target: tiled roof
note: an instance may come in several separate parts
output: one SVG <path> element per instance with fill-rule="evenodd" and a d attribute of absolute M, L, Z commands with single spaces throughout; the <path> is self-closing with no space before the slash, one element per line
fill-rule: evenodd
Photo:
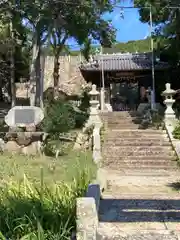
<path fill-rule="evenodd" d="M 102 69 L 102 61 L 103 63 L 103 67 L 104 71 L 113 70 L 127 71 L 132 70 L 151 70 L 152 66 L 151 55 L 150 53 L 140 54 L 132 54 L 128 53 L 126 54 L 109 54 L 95 55 L 93 58 L 93 62 L 83 63 L 81 64 L 80 68 L 81 70 L 85 70 L 98 71 Z M 154 63 L 155 69 L 165 69 L 169 67 L 168 63 L 158 61 L 160 62 Z"/>

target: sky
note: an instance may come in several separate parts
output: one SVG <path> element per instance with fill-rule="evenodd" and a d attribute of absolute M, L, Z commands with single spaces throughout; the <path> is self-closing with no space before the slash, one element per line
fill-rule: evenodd
<path fill-rule="evenodd" d="M 117 38 L 116 36 L 117 41 L 124 42 L 126 42 L 132 40 L 137 40 L 146 38 L 149 34 L 150 31 L 149 26 L 150 25 L 142 23 L 139 19 L 140 18 L 139 14 L 138 9 L 127 9 L 115 8 L 112 14 L 106 14 L 104 18 L 107 19 L 112 19 L 112 23 L 113 25 L 117 30 Z M 133 4 L 129 2 L 132 2 L 133 1 L 126 0 L 126 4 L 121 4 L 121 6 L 133 6 Z M 121 15 L 125 16 L 122 19 Z"/>
<path fill-rule="evenodd" d="M 137 40 L 144 39 L 148 36 L 150 32 L 149 25 L 144 23 L 140 22 L 138 9 L 127 9 L 115 8 L 113 12 L 110 14 L 106 14 L 104 15 L 104 19 L 112 20 L 112 24 L 117 30 L 116 40 L 119 42 L 127 42 L 133 40 Z M 132 0 L 124 0 L 120 6 L 124 6 L 125 7 L 129 6 L 133 6 Z M 67 43 L 74 49 L 78 49 L 75 42 L 71 40 Z M 120 17 L 123 13 L 124 18 Z"/>

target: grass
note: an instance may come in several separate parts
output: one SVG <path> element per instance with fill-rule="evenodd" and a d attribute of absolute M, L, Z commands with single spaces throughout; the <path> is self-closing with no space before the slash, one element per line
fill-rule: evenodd
<path fill-rule="evenodd" d="M 1 163 L 0 166 L 1 189 L 0 202 L 0 239 L 17 240 L 65 240 L 70 239 L 70 234 L 75 228 L 75 216 L 76 198 L 84 195 L 85 192 L 89 183 L 95 175 L 96 171 L 96 168 L 92 161 L 91 154 L 90 152 L 75 152 L 71 151 L 68 155 L 63 156 L 56 159 L 43 156 L 34 158 L 16 155 L 1 155 L 0 158 Z"/>
<path fill-rule="evenodd" d="M 52 157 L 43 156 L 29 157 L 22 155 L 0 155 L 0 181 L 1 185 L 7 182 L 14 181 L 22 181 L 25 174 L 30 181 L 36 183 L 40 183 L 40 168 L 42 168 L 44 173 L 44 182 L 49 185 L 63 181 L 66 182 L 70 182 L 82 171 L 88 168 L 92 176 L 95 172 L 95 166 L 92 160 L 92 154 L 90 151 L 84 152 L 71 151 L 66 155 L 60 156 L 56 159 Z"/>

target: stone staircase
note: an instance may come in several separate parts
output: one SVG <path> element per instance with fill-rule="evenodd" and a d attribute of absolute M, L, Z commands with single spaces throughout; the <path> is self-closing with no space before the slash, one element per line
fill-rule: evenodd
<path fill-rule="evenodd" d="M 103 194 L 100 202 L 98 235 L 100 239 L 135 240 L 171 240 L 180 239 L 180 194 L 177 188 L 180 187 L 180 173 L 177 162 L 177 158 L 173 150 L 165 130 L 156 130 L 152 128 L 146 129 L 140 129 L 135 115 L 127 112 L 114 112 L 101 115 L 106 127 L 106 133 L 104 137 L 103 152 L 103 157 L 102 168 L 105 173 L 108 185 Z"/>

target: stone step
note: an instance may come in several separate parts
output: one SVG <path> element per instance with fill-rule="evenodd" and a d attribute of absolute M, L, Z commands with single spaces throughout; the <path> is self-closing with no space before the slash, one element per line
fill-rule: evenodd
<path fill-rule="evenodd" d="M 151 174 L 154 173 L 152 172 L 157 170 L 160 171 L 164 170 L 167 171 L 173 171 L 177 170 L 178 172 L 178 167 L 176 166 L 166 166 L 168 165 L 162 166 L 154 166 L 156 165 L 152 166 L 151 165 L 149 166 L 140 166 L 142 165 L 137 166 L 131 165 L 133 166 L 123 166 L 119 165 L 116 163 L 113 164 L 112 162 L 110 163 L 104 162 L 103 165 L 103 167 L 108 167 L 113 170 L 113 169 L 116 170 L 121 171 L 123 173 L 128 174 L 128 172 L 131 172 L 136 170 L 137 171 L 142 171 L 142 175 L 145 174 L 146 174 L 146 170 L 151 171 Z"/>
<path fill-rule="evenodd" d="M 110 142 L 123 143 L 121 144 L 126 143 L 124 144 L 129 143 L 139 143 L 139 142 L 147 144 L 145 143 L 166 143 L 170 142 L 169 138 L 167 137 L 160 136 L 160 137 L 151 138 L 151 135 L 149 139 L 148 135 L 147 137 L 140 136 L 136 138 L 135 138 L 131 136 L 125 136 L 125 138 L 119 137 L 118 136 L 115 140 L 114 137 L 109 136 L 105 135 L 105 142 L 109 142 L 112 143 Z"/>
<path fill-rule="evenodd" d="M 100 116 L 101 118 L 102 119 L 106 121 L 109 120 L 107 121 L 122 120 L 127 120 L 125 119 L 130 120 L 128 119 L 140 120 L 144 118 L 141 116 L 137 116 L 123 115 L 116 115 L 114 116 Z"/>
<path fill-rule="evenodd" d="M 134 151 L 133 152 L 137 151 L 140 152 L 138 151 L 145 152 L 149 152 L 156 151 L 154 152 L 165 151 L 170 151 L 172 150 L 172 146 L 170 144 L 169 146 L 163 145 L 159 146 L 161 145 L 154 145 L 156 146 L 151 145 L 147 146 L 124 146 L 112 145 L 108 144 L 108 149 L 106 143 L 103 147 L 105 151 L 121 151 L 130 152 Z"/>
<path fill-rule="evenodd" d="M 100 170 L 106 180 L 112 185 L 117 185 L 118 187 L 123 186 L 142 186 L 148 188 L 146 187 L 153 186 L 169 186 L 169 184 L 171 184 L 178 183 L 180 180 L 179 178 L 180 170 L 178 171 L 171 171 L 173 172 L 168 171 L 168 176 L 165 174 L 165 175 L 159 174 L 159 170 L 158 173 L 159 175 L 152 176 L 148 175 L 147 176 L 137 175 L 133 176 L 135 175 L 130 174 L 130 176 L 124 175 L 118 171 L 116 170 L 103 169 L 101 168 Z M 163 174 L 166 173 L 163 170 Z"/>
<path fill-rule="evenodd" d="M 136 124 L 121 124 L 123 125 L 119 124 L 112 124 L 114 125 L 110 124 L 112 125 L 107 125 L 107 130 L 121 130 L 128 129 L 129 131 L 132 130 L 139 130 L 140 128 L 138 124 L 134 125 Z"/>
<path fill-rule="evenodd" d="M 177 167 L 177 162 L 172 160 L 161 160 L 154 158 L 150 158 L 152 159 L 147 159 L 139 160 L 135 159 L 127 160 L 128 159 L 124 160 L 120 160 L 119 159 L 118 164 L 122 164 L 122 166 L 128 165 L 127 166 L 131 165 L 138 166 L 136 165 L 140 166 L 138 165 L 142 166 L 147 165 L 155 166 L 153 165 L 159 166 L 163 166 L 161 165 L 167 166 L 165 165 L 170 166 L 176 165 Z M 105 160 L 104 162 L 106 162 Z"/>
<path fill-rule="evenodd" d="M 115 134 L 113 133 L 112 132 L 110 136 L 110 134 L 108 135 L 104 135 L 104 139 L 106 140 L 117 141 L 154 141 L 152 142 L 157 141 L 170 141 L 169 137 L 166 135 L 168 134 L 164 135 L 166 134 L 160 135 L 156 135 L 158 134 L 153 135 L 148 134 L 144 136 L 141 134 L 137 134 L 136 136 L 130 135 L 122 135 L 112 136 Z"/>
<path fill-rule="evenodd" d="M 179 168 L 173 169 L 150 169 L 152 168 L 143 169 L 143 172 L 141 168 L 139 169 L 135 168 L 129 169 L 122 169 L 105 167 L 105 168 L 109 170 L 108 172 L 111 171 L 118 171 L 121 177 L 122 176 L 138 176 L 150 177 L 148 176 L 155 177 L 167 177 L 172 176 L 172 171 L 174 175 L 180 174 Z"/>
<path fill-rule="evenodd" d="M 104 230 L 103 236 L 104 235 L 108 236 L 105 232 L 105 226 L 109 230 L 108 235 L 112 229 L 113 236 L 123 233 L 127 235 L 137 233 L 135 234 L 140 234 L 140 231 L 153 231 L 160 231 L 164 234 L 168 229 L 172 231 L 180 229 L 179 219 L 180 217 L 180 210 L 177 198 L 172 194 L 167 192 L 161 193 L 157 195 L 162 195 L 167 197 L 170 194 L 170 198 L 166 198 L 162 199 L 156 198 L 158 199 L 151 198 L 155 192 L 161 189 L 157 189 L 147 198 L 146 194 L 142 194 L 140 199 L 137 195 L 127 194 L 125 199 L 124 194 L 118 195 L 120 196 L 114 199 L 114 195 L 100 201 L 99 218 L 99 229 Z M 149 239 L 147 238 L 136 238 L 139 239 Z M 149 238 L 159 240 L 159 238 Z M 165 237 L 161 239 L 166 239 Z M 134 240 L 135 238 L 131 238 Z"/>
<path fill-rule="evenodd" d="M 154 158 L 156 159 L 161 157 L 161 158 L 173 160 L 177 159 L 177 157 L 174 151 L 168 152 L 167 153 L 160 151 L 162 152 L 152 152 L 154 153 L 148 152 L 120 152 L 122 151 L 113 152 L 109 151 L 111 152 L 104 152 L 103 155 L 104 160 L 107 160 L 113 162 L 120 161 L 122 159 L 135 159 L 139 158 L 150 159 Z M 120 157 L 116 156 L 119 155 L 120 155 Z"/>
<path fill-rule="evenodd" d="M 128 128 L 120 129 L 110 129 L 108 127 L 105 133 L 108 135 L 110 134 L 115 137 L 117 136 L 130 135 L 130 136 L 133 135 L 145 136 L 147 135 L 152 136 L 150 135 L 162 136 L 167 135 L 167 132 L 165 130 L 161 130 L 151 129 L 153 128 L 149 129 L 126 129 Z"/>
<path fill-rule="evenodd" d="M 119 125 L 115 124 L 113 125 L 108 125 L 107 128 L 108 130 L 113 129 L 130 129 L 128 130 L 135 129 L 139 129 L 139 125 Z"/>
<path fill-rule="evenodd" d="M 104 157 L 110 156 L 121 155 L 122 157 L 127 156 L 146 156 L 157 155 L 157 157 L 162 156 L 160 155 L 164 156 L 165 154 L 170 155 L 174 155 L 175 153 L 172 149 L 171 147 L 161 147 L 159 148 L 155 147 L 153 148 L 152 146 L 146 149 L 142 147 L 143 148 L 133 147 L 134 148 L 130 147 L 128 148 L 124 147 L 124 148 L 110 146 L 102 149 Z"/>
<path fill-rule="evenodd" d="M 126 148 L 131 147 L 136 149 L 137 148 L 172 148 L 171 142 L 169 141 L 160 141 L 158 138 L 157 140 L 159 141 L 148 141 L 148 139 L 144 140 L 146 141 L 134 139 L 133 141 L 124 141 L 120 139 L 115 139 L 114 142 L 112 138 L 111 140 L 105 140 L 104 145 L 102 146 L 107 147 L 114 147 L 122 149 L 122 148 Z"/>
<path fill-rule="evenodd" d="M 131 127 L 134 126 L 139 126 L 139 124 L 136 124 L 132 122 L 127 122 L 129 121 L 125 122 L 108 122 L 107 125 L 110 129 L 111 125 L 113 127 L 117 125 L 118 127 L 125 126 Z"/>
<path fill-rule="evenodd" d="M 167 200 L 171 199 L 175 200 L 179 200 L 179 192 L 168 189 L 168 192 L 167 189 L 162 189 L 162 186 L 159 186 L 159 192 L 157 193 L 157 189 L 149 191 L 149 189 L 144 192 L 144 190 L 140 191 L 140 187 L 133 188 L 132 191 L 127 188 L 123 191 L 123 189 L 125 189 L 125 187 L 120 189 L 124 192 L 121 192 L 120 193 L 117 187 L 119 186 L 114 186 L 112 189 L 110 185 L 109 188 L 109 189 L 102 193 L 101 199 L 137 199 L 142 200 L 146 199 L 159 200 Z M 113 191 L 115 190 L 116 192 L 114 193 Z M 151 187 L 152 189 L 152 186 Z M 147 190 L 147 187 L 146 188 Z"/>
<path fill-rule="evenodd" d="M 168 133 L 158 133 L 154 132 L 150 133 L 136 132 L 125 132 L 127 131 L 121 132 L 114 132 L 112 128 L 111 131 L 112 132 L 105 133 L 106 140 L 107 139 L 115 139 L 113 140 L 120 138 L 120 139 L 127 138 L 132 138 L 136 139 L 137 137 L 138 141 L 140 138 L 141 140 L 146 139 L 155 139 L 153 138 L 159 139 L 163 139 L 167 138 L 169 139 L 168 135 L 166 134 Z"/>
<path fill-rule="evenodd" d="M 154 139 L 154 142 L 153 140 L 147 141 L 149 140 L 142 141 L 144 140 L 138 140 L 134 139 L 128 140 L 120 139 L 112 140 L 114 139 L 110 139 L 106 140 L 103 146 L 106 147 L 108 147 L 114 145 L 118 147 L 133 146 L 131 147 L 142 146 L 146 147 L 151 146 L 172 146 L 170 141 L 166 140 Z"/>
<path fill-rule="evenodd" d="M 173 151 L 170 153 L 173 155 L 166 155 L 168 154 L 162 155 L 157 156 L 159 157 L 153 158 L 150 156 L 152 155 L 148 156 L 149 155 L 145 156 L 116 156 L 118 155 L 114 156 L 113 155 L 113 160 L 116 161 L 122 161 L 127 160 L 132 161 L 130 160 L 141 161 L 147 160 L 158 159 L 160 161 L 176 161 L 177 159 L 177 157 Z M 106 154 L 107 159 L 106 157 L 106 160 L 112 160 L 112 157 L 108 157 Z"/>
<path fill-rule="evenodd" d="M 114 166 L 116 165 L 116 168 L 114 168 L 115 169 L 118 169 L 122 171 L 128 169 L 126 170 L 133 169 L 139 170 L 139 169 L 143 170 L 147 169 L 151 169 L 152 171 L 157 169 L 170 170 L 176 170 L 178 168 L 177 164 L 173 164 L 161 163 L 163 164 L 157 163 L 158 164 L 154 163 L 118 163 L 117 165 L 117 162 Z M 107 166 L 111 166 L 109 163 L 110 162 L 107 162 Z M 105 167 L 106 166 L 106 162 L 104 162 Z M 112 168 L 113 170 L 113 165 L 111 162 L 112 166 Z"/>
<path fill-rule="evenodd" d="M 115 129 L 113 130 L 108 131 L 107 129 L 107 133 L 112 132 L 110 133 L 120 134 L 122 135 L 123 133 L 132 134 L 132 133 L 135 134 L 144 134 L 144 135 L 148 134 L 152 135 L 151 134 L 161 135 L 162 134 L 167 134 L 166 130 L 146 129 L 137 129 L 139 130 L 133 129 L 135 130 L 131 129 L 133 130 L 125 129 Z"/>
<path fill-rule="evenodd" d="M 107 117 L 111 117 L 112 115 L 112 117 L 117 116 L 138 116 L 137 113 L 138 112 L 131 113 L 127 111 L 116 111 L 112 112 L 108 112 L 100 113 L 101 116 Z"/>
<path fill-rule="evenodd" d="M 134 120 L 132 121 L 136 120 L 140 120 L 143 118 L 138 117 L 124 116 L 126 117 L 122 116 L 119 116 L 115 117 L 107 117 L 103 119 L 110 122 L 112 122 L 110 121 L 114 122 L 118 121 L 116 122 L 122 121 L 123 122 L 130 121 Z"/>
<path fill-rule="evenodd" d="M 173 231 L 171 230 L 167 230 L 167 229 L 163 223 L 155 222 L 150 222 L 149 224 L 145 223 L 134 224 L 132 223 L 128 223 L 128 225 L 125 229 L 125 224 L 116 222 L 100 222 L 99 225 L 97 233 L 97 240 L 179 240 L 180 232 L 177 230 Z"/>
<path fill-rule="evenodd" d="M 132 115 L 126 113 L 123 113 L 119 114 L 114 114 L 104 115 L 100 115 L 102 118 L 107 119 L 112 119 L 127 118 L 142 118 L 142 116 Z"/>
<path fill-rule="evenodd" d="M 163 140 L 164 139 L 168 139 L 169 141 L 169 138 L 167 134 L 151 134 L 147 133 L 149 134 L 137 133 L 131 133 L 123 132 L 122 134 L 116 133 L 115 134 L 112 130 L 112 132 L 104 135 L 105 137 L 105 139 L 115 139 L 113 140 L 120 139 L 124 140 L 128 139 L 141 140 L 141 141 L 151 139 L 149 140 L 159 139 Z"/>

